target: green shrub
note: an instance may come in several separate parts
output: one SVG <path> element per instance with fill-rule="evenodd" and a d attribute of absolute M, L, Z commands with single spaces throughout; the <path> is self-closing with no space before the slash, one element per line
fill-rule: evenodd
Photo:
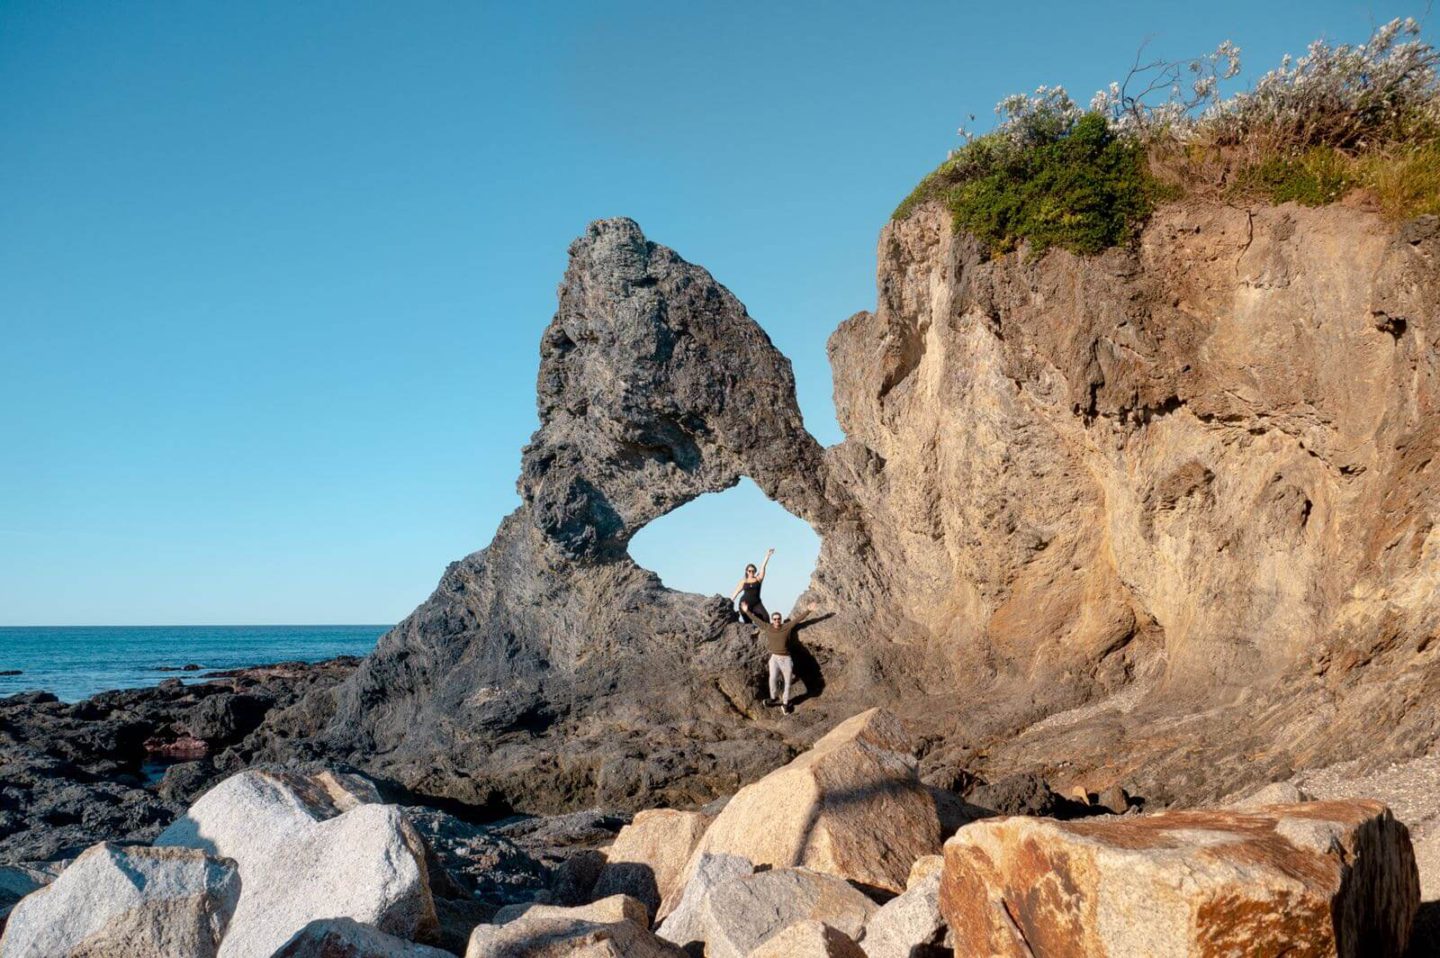
<path fill-rule="evenodd" d="M 922 182 L 895 212 L 896 219 L 907 217 L 920 202 L 936 198 L 951 211 L 956 229 L 971 232 L 995 254 L 1007 253 L 1026 241 L 1036 254 L 1054 245 L 1082 254 L 1093 254 L 1129 240 L 1152 209 L 1160 189 L 1147 172 L 1144 151 L 1138 143 L 1116 136 L 1101 115 L 1089 112 L 1062 124 L 1048 123 L 1045 135 L 1018 141 L 998 133 L 974 139 Z"/>
<path fill-rule="evenodd" d="M 1371 191 L 1384 214 L 1398 219 L 1440 212 L 1440 52 L 1422 39 L 1418 22 L 1397 19 L 1378 27 L 1366 43 L 1352 46 L 1315 41 L 1299 59 L 1287 56 L 1250 89 L 1225 97 L 1220 87 L 1240 73 L 1240 49 L 1228 41 L 1195 60 L 1137 65 L 1126 78 L 1097 93 L 1083 113 L 1060 87 L 1039 87 L 1033 95 L 1013 94 L 996 106 L 1001 120 L 994 131 L 978 138 L 960 130 L 967 142 L 916 187 L 895 211 L 894 218 L 905 219 L 921 202 L 940 201 L 952 212 L 955 229 L 970 231 L 998 255 L 1027 242 L 1037 252 L 1056 245 L 1087 255 L 1130 240 L 1159 200 L 1186 195 L 1318 205 L 1335 202 L 1356 187 Z"/>

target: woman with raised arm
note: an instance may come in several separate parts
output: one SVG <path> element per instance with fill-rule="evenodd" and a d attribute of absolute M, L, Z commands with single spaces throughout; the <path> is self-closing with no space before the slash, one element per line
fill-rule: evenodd
<path fill-rule="evenodd" d="M 744 575 L 732 594 L 732 603 L 739 599 L 740 618 L 743 622 L 746 612 L 757 615 L 764 619 L 769 619 L 761 597 L 761 590 L 769 560 L 776 550 L 772 548 L 767 550 L 758 571 L 754 564 L 747 564 Z"/>

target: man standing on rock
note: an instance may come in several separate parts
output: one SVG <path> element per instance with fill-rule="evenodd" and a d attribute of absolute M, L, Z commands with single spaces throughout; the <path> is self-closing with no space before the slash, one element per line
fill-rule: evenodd
<path fill-rule="evenodd" d="M 769 697 L 764 704 L 769 707 L 780 706 L 785 714 L 793 714 L 793 707 L 789 703 L 794 669 L 791 646 L 793 633 L 810 620 L 792 620 L 782 623 L 780 612 L 772 613 L 768 622 L 747 609 L 745 614 L 754 621 L 765 638 L 770 655 L 769 662 Z M 778 687 L 783 676 L 783 695 Z"/>

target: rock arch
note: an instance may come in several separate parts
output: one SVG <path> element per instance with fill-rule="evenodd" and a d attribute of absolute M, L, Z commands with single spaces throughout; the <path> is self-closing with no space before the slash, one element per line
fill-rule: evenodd
<path fill-rule="evenodd" d="M 568 782 L 578 796 L 643 785 L 657 801 L 670 780 L 690 799 L 707 776 L 685 766 L 687 749 L 704 744 L 675 729 L 687 721 L 723 721 L 759 741 L 740 765 L 716 764 L 717 788 L 733 784 L 786 753 L 776 733 L 744 724 L 742 691 L 758 672 L 758 650 L 741 629 L 727 629 L 727 603 L 669 590 L 627 554 L 629 539 L 649 522 L 704 494 L 733 487 L 743 475 L 821 535 L 845 525 L 845 510 L 826 489 L 824 450 L 802 425 L 790 364 L 736 298 L 706 271 L 647 239 L 632 220 L 594 222 L 571 246 L 556 315 L 543 334 L 537 392 L 540 426 L 524 449 L 518 487 L 523 504 L 506 518 L 489 547 L 449 566 L 433 596 L 388 634 L 340 693 L 325 739 L 333 746 L 417 791 L 472 802 L 549 808 L 565 802 Z M 575 749 L 574 723 L 619 708 L 628 714 L 609 741 Z M 642 757 L 657 748 L 676 748 L 675 768 Z M 547 744 L 546 735 L 568 729 L 565 749 Z M 491 751 L 508 747 L 513 749 L 505 762 L 492 761 Z"/>

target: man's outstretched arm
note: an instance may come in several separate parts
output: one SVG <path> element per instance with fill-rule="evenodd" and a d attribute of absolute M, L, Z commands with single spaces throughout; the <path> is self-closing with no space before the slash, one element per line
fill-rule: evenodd
<path fill-rule="evenodd" d="M 769 621 L 756 615 L 747 607 L 744 610 L 744 614 L 758 625 L 768 628 L 772 627 Z"/>

